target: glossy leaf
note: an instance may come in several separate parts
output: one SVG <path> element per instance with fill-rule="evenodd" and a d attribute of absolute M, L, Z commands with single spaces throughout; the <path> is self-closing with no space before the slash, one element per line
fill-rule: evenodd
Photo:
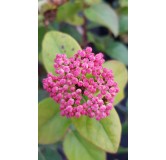
<path fill-rule="evenodd" d="M 65 117 L 60 116 L 59 110 L 59 106 L 50 98 L 47 98 L 43 100 L 39 103 L 38 112 L 38 140 L 39 144 L 51 144 L 56 142 L 63 138 L 64 135 L 70 123 L 70 120 Z"/>
<path fill-rule="evenodd" d="M 43 62 L 45 67 L 47 71 L 47 72 L 51 72 L 51 73 L 55 74 L 54 70 L 55 70 L 53 66 L 54 64 L 54 60 L 56 56 L 56 54 L 61 53 L 66 53 L 68 57 L 69 57 L 73 56 L 76 51 L 80 49 L 81 49 L 78 43 L 72 37 L 67 34 L 61 32 L 55 31 L 50 31 L 49 33 L 48 31 L 44 38 L 42 46 L 42 52 Z"/>
<path fill-rule="evenodd" d="M 75 131 L 71 131 L 73 132 L 70 132 L 66 135 L 63 146 L 64 147 L 64 151 L 68 159 L 69 160 L 105 160 L 105 152 L 99 149 L 95 146 L 79 135 L 79 133 Z"/>
<path fill-rule="evenodd" d="M 117 42 L 113 41 L 115 42 L 110 42 L 108 46 L 107 44 L 106 52 L 108 55 L 114 59 L 118 60 L 122 62 L 127 65 L 128 63 L 128 51 L 126 47 L 123 43 Z"/>
<path fill-rule="evenodd" d="M 112 153 L 116 153 L 118 149 L 120 141 L 121 135 L 121 125 L 119 117 L 115 109 L 112 109 L 110 113 L 111 113 L 110 116 L 99 121 L 98 121 L 94 119 L 90 119 L 89 117 L 85 116 L 81 117 L 78 119 L 73 118 L 72 121 L 74 125 L 80 134 L 90 142 L 92 143 L 103 150 Z"/>
<path fill-rule="evenodd" d="M 116 96 L 114 101 L 114 105 L 118 104 L 122 99 L 123 101 L 124 95 L 124 89 L 127 83 L 128 77 L 127 69 L 126 68 L 124 64 L 118 61 L 112 60 L 113 61 L 108 61 L 103 64 L 103 66 L 109 69 L 112 69 L 114 74 L 114 78 L 115 80 L 118 84 L 118 86 L 120 90 L 118 94 Z"/>
<path fill-rule="evenodd" d="M 93 5 L 85 10 L 84 12 L 86 17 L 91 21 L 97 23 L 98 23 L 106 27 L 116 36 L 118 35 L 119 30 L 119 26 L 118 17 L 116 13 L 108 4 L 104 3 L 98 3 L 100 4 Z"/>

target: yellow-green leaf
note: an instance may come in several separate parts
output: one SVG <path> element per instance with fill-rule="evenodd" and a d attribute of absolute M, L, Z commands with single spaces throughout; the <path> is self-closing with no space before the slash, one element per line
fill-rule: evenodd
<path fill-rule="evenodd" d="M 38 140 L 39 144 L 51 144 L 56 142 L 63 138 L 64 135 L 70 123 L 70 120 L 65 117 L 62 117 L 60 114 L 59 109 L 59 105 L 52 100 L 51 98 L 46 98 L 39 103 L 38 112 Z"/>
<path fill-rule="evenodd" d="M 54 64 L 54 60 L 57 54 L 65 53 L 69 57 L 73 56 L 77 51 L 77 50 L 81 49 L 79 45 L 76 41 L 77 40 L 73 39 L 70 35 L 60 32 L 56 31 L 50 31 L 49 33 L 48 31 L 44 38 L 42 45 L 42 56 L 44 65 L 47 71 L 48 72 L 52 72 L 50 73 L 55 74 L 55 70 L 53 66 Z"/>
<path fill-rule="evenodd" d="M 66 3 L 58 8 L 58 10 L 56 18 L 57 21 L 60 22 L 64 21 L 72 25 L 74 25 L 78 26 L 83 24 L 83 17 L 78 14 L 82 8 L 83 4 L 82 6 L 83 3 L 78 3 L 69 1 L 69 2 Z"/>
<path fill-rule="evenodd" d="M 123 101 L 124 95 L 124 89 L 127 83 L 128 77 L 127 69 L 126 68 L 124 64 L 120 62 L 115 60 L 110 60 L 112 61 L 108 61 L 103 64 L 103 67 L 110 69 L 114 70 L 113 71 L 115 82 L 119 83 L 118 84 L 118 88 L 119 86 L 120 91 L 116 96 L 115 98 L 114 105 L 118 104 L 122 99 Z"/>
<path fill-rule="evenodd" d="M 68 159 L 69 160 L 105 160 L 105 152 L 101 150 L 89 142 L 81 136 L 80 136 L 78 132 L 74 131 L 70 131 L 66 136 L 63 144 L 64 150 L 65 153 Z"/>
<path fill-rule="evenodd" d="M 111 113 L 110 116 L 99 121 L 98 121 L 94 119 L 90 119 L 89 117 L 85 116 L 83 116 L 78 119 L 73 118 L 72 121 L 75 127 L 80 134 L 90 142 L 103 150 L 107 152 L 114 153 L 116 153 L 118 149 L 120 141 L 121 135 L 121 125 L 119 117 L 115 109 L 112 109 L 110 113 Z"/>

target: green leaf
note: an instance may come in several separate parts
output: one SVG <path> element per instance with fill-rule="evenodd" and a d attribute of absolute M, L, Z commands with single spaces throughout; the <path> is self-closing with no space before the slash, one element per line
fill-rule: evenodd
<path fill-rule="evenodd" d="M 44 27 L 44 16 L 42 14 L 38 14 L 38 27 Z"/>
<path fill-rule="evenodd" d="M 67 23 L 75 26 L 79 26 L 83 25 L 84 21 L 83 17 L 80 16 L 76 14 L 75 16 L 74 14 L 74 16 L 67 19 L 66 22 Z"/>
<path fill-rule="evenodd" d="M 128 32 L 128 15 L 123 15 L 125 14 L 119 16 L 120 19 L 119 22 L 119 29 L 121 34 L 124 33 Z"/>
<path fill-rule="evenodd" d="M 63 144 L 64 148 L 64 151 L 68 159 L 69 160 L 105 160 L 105 152 L 99 149 L 95 146 L 87 141 L 82 137 L 80 136 L 78 132 L 74 131 L 73 132 L 69 132 L 66 136 Z"/>
<path fill-rule="evenodd" d="M 46 145 L 48 146 L 44 146 L 43 150 L 41 147 L 41 149 L 39 148 L 38 156 L 38 160 L 62 160 L 61 156 L 60 155 L 57 151 L 56 147 L 54 146 Z"/>
<path fill-rule="evenodd" d="M 56 15 L 56 20 L 60 22 L 64 21 L 70 24 L 78 26 L 76 25 L 82 25 L 84 21 L 83 22 L 83 17 L 78 15 L 78 14 L 82 8 L 82 3 L 68 2 L 66 3 L 60 7 L 58 8 L 57 17 Z"/>
<path fill-rule="evenodd" d="M 38 156 L 38 160 L 62 160 L 61 156 L 60 155 L 57 151 L 55 147 L 45 146 L 43 150 L 39 148 Z"/>
<path fill-rule="evenodd" d="M 119 146 L 118 153 L 119 154 L 123 154 L 128 152 L 128 148 L 120 147 Z"/>
<path fill-rule="evenodd" d="M 40 51 L 38 54 L 38 62 L 42 64 L 43 64 L 42 55 L 42 53 Z"/>
<path fill-rule="evenodd" d="M 38 152 L 38 160 L 46 160 L 43 154 L 42 154 L 40 150 Z"/>
<path fill-rule="evenodd" d="M 92 5 L 102 2 L 102 0 L 84 0 L 85 4 L 88 5 Z"/>
<path fill-rule="evenodd" d="M 123 14 L 128 15 L 128 6 L 124 6 L 126 7 L 119 8 L 118 11 L 119 14 Z"/>
<path fill-rule="evenodd" d="M 38 140 L 39 144 L 51 144 L 56 142 L 63 138 L 64 135 L 70 123 L 70 120 L 66 118 L 61 116 L 59 111 L 59 107 L 51 98 L 47 98 L 43 100 L 39 103 L 38 114 Z"/>
<path fill-rule="evenodd" d="M 112 69 L 113 71 L 115 81 L 118 83 L 118 86 L 120 90 L 118 94 L 116 96 L 114 101 L 114 105 L 118 104 L 122 99 L 123 101 L 124 95 L 124 89 L 127 83 L 128 77 L 127 69 L 126 68 L 124 64 L 120 62 L 115 60 L 110 60 L 112 61 L 108 61 L 103 64 L 103 67 L 105 67 L 109 69 Z"/>
<path fill-rule="evenodd" d="M 96 23 L 92 22 L 87 24 L 87 29 L 90 30 L 95 28 L 100 27 L 100 25 Z"/>
<path fill-rule="evenodd" d="M 120 3 L 121 7 L 125 7 L 128 6 L 128 0 L 120 0 Z"/>
<path fill-rule="evenodd" d="M 98 3 L 100 4 L 92 5 L 92 6 L 88 8 L 84 11 L 85 15 L 90 21 L 98 23 L 106 27 L 116 36 L 118 35 L 119 30 L 119 26 L 118 17 L 116 13 L 108 4 L 104 3 Z"/>
<path fill-rule="evenodd" d="M 119 42 L 117 42 L 113 41 L 115 42 L 110 42 L 108 46 L 107 44 L 107 46 L 106 50 L 105 50 L 108 55 L 114 59 L 118 60 L 122 62 L 127 65 L 128 63 L 128 51 L 126 47 L 123 43 Z"/>
<path fill-rule="evenodd" d="M 85 116 L 83 116 L 78 119 L 73 118 L 72 121 L 75 127 L 82 136 L 87 139 L 87 140 L 103 150 L 110 153 L 116 153 L 118 149 L 120 141 L 121 135 L 121 125 L 119 117 L 115 109 L 112 109 L 110 113 L 110 116 L 99 121 L 98 121 L 94 119 L 90 119 L 89 117 Z"/>
<path fill-rule="evenodd" d="M 63 25 L 61 28 L 61 31 L 70 35 L 80 43 L 82 42 L 82 37 L 80 33 L 75 29 L 76 28 L 70 25 L 66 24 L 67 25 Z"/>
<path fill-rule="evenodd" d="M 88 34 L 88 38 L 89 42 L 90 42 L 94 43 L 96 48 L 101 51 L 105 51 L 107 46 L 110 41 L 111 41 L 113 40 L 109 37 L 111 36 L 106 35 L 108 36 L 100 36 L 93 34 L 90 32 L 88 32 L 87 36 Z"/>
<path fill-rule="evenodd" d="M 124 124 L 123 122 L 122 128 L 122 132 L 123 134 L 127 134 L 128 132 L 128 122 L 126 120 Z"/>
<path fill-rule="evenodd" d="M 54 148 L 46 147 L 44 153 L 44 157 L 45 155 L 46 160 L 62 160 L 61 156 L 60 155 Z"/>
<path fill-rule="evenodd" d="M 56 54 L 61 53 L 65 53 L 69 57 L 73 56 L 76 51 L 80 49 L 81 49 L 78 43 L 72 37 L 67 34 L 60 32 L 54 31 L 50 31 L 49 33 L 48 31 L 44 38 L 42 45 L 42 52 L 43 62 L 45 67 L 47 71 L 47 72 L 51 72 L 51 73 L 55 74 L 53 64 L 54 66 L 54 60 L 56 56 Z"/>
<path fill-rule="evenodd" d="M 42 41 L 46 32 L 47 32 L 47 29 L 44 27 L 38 27 L 38 52 L 41 52 L 42 45 Z"/>

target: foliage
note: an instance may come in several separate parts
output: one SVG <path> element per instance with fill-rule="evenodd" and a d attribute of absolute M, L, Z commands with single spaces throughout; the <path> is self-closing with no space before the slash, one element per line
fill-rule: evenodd
<path fill-rule="evenodd" d="M 96 119 L 91 119 L 87 117 L 82 117 L 78 119 L 74 119 L 72 120 L 74 124 L 74 125 L 80 134 L 92 143 L 100 148 L 105 151 L 112 153 L 116 153 L 118 149 L 120 141 L 121 130 L 121 126 L 120 121 L 118 115 L 115 110 L 114 108 L 111 112 L 110 116 L 99 121 L 94 120 Z"/>
<path fill-rule="evenodd" d="M 111 7 L 104 3 L 100 3 L 96 4 L 86 9 L 85 10 L 84 12 L 86 17 L 93 22 L 100 24 L 109 28 L 112 33 L 116 36 L 117 36 L 119 31 L 118 32 L 119 28 L 118 17 L 116 13 Z"/>
<path fill-rule="evenodd" d="M 73 38 L 66 34 L 59 32 L 53 31 L 49 31 L 45 36 L 43 40 L 42 51 L 43 58 L 43 62 L 47 71 L 53 73 L 54 73 L 54 69 L 53 66 L 55 57 L 57 53 L 66 53 L 69 57 L 73 55 L 76 51 L 80 49 L 80 47 L 79 45 Z"/>
<path fill-rule="evenodd" d="M 66 136 L 64 142 L 64 151 L 67 156 L 69 160 L 86 160 L 84 159 L 93 160 L 104 160 L 105 158 L 105 153 L 106 152 L 102 151 L 91 143 L 90 143 L 81 136 L 80 135 L 77 131 L 70 131 Z"/>
<path fill-rule="evenodd" d="M 114 3 L 102 0 L 78 0 L 58 1 L 62 3 L 51 3 L 44 0 L 39 0 L 39 7 L 38 49 L 39 55 L 39 89 L 38 124 L 39 160 L 62 160 L 65 155 L 70 160 L 102 160 L 106 159 L 106 153 L 123 154 L 127 153 L 127 146 L 123 145 L 122 137 L 127 134 L 128 130 L 127 115 L 127 94 L 126 90 L 127 80 L 128 50 L 127 51 L 128 39 L 128 0 L 114 0 Z M 118 84 L 120 91 L 117 95 L 114 102 L 115 109 L 111 110 L 110 116 L 99 121 L 85 117 L 68 119 L 65 117 L 61 117 L 59 113 L 59 105 L 49 97 L 49 95 L 43 90 L 41 81 L 45 77 L 47 73 L 51 73 L 55 74 L 53 65 L 56 54 L 65 53 L 69 58 L 78 50 L 87 46 L 92 46 L 95 51 L 104 53 L 106 62 L 104 63 L 104 67 L 112 69 L 115 77 L 115 80 Z"/>
<path fill-rule="evenodd" d="M 58 104 L 56 104 L 51 98 L 47 98 L 45 99 L 39 103 L 38 116 L 38 135 L 39 139 L 38 140 L 39 144 L 49 144 L 54 143 L 60 140 L 64 135 L 70 123 L 70 120 L 67 119 L 61 116 L 60 117 L 59 111 Z"/>

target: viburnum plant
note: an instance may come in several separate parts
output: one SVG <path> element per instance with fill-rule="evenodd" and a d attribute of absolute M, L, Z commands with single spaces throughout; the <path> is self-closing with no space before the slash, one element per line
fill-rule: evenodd
<path fill-rule="evenodd" d="M 88 47 L 84 50 L 80 50 L 72 57 L 68 59 L 65 54 L 57 54 L 54 63 L 55 72 L 59 76 L 55 76 L 51 73 L 49 73 L 47 78 L 43 80 L 43 85 L 45 90 L 50 93 L 50 97 L 60 104 L 61 115 L 69 118 L 74 117 L 78 118 L 82 115 L 85 115 L 91 118 L 95 117 L 97 121 L 110 115 L 110 111 L 113 107 L 112 103 L 114 102 L 114 98 L 119 90 L 117 84 L 114 80 L 112 70 L 102 67 L 103 62 L 104 64 L 103 54 L 101 53 L 95 55 L 92 52 L 92 48 Z"/>
<path fill-rule="evenodd" d="M 121 135 L 121 125 L 119 117 L 114 107 L 117 104 L 124 98 L 124 88 L 127 82 L 127 72 L 125 66 L 120 62 L 115 60 L 106 62 L 102 53 L 93 53 L 92 47 L 87 47 L 83 50 L 73 38 L 66 34 L 55 31 L 50 31 L 45 35 L 42 46 L 42 60 L 49 75 L 43 79 L 43 88 L 49 93 L 50 97 L 39 102 L 38 130 L 39 144 L 54 144 L 58 142 L 62 142 L 64 152 L 69 160 L 104 160 L 106 157 L 106 152 L 112 153 L 116 153 L 119 147 Z"/>

